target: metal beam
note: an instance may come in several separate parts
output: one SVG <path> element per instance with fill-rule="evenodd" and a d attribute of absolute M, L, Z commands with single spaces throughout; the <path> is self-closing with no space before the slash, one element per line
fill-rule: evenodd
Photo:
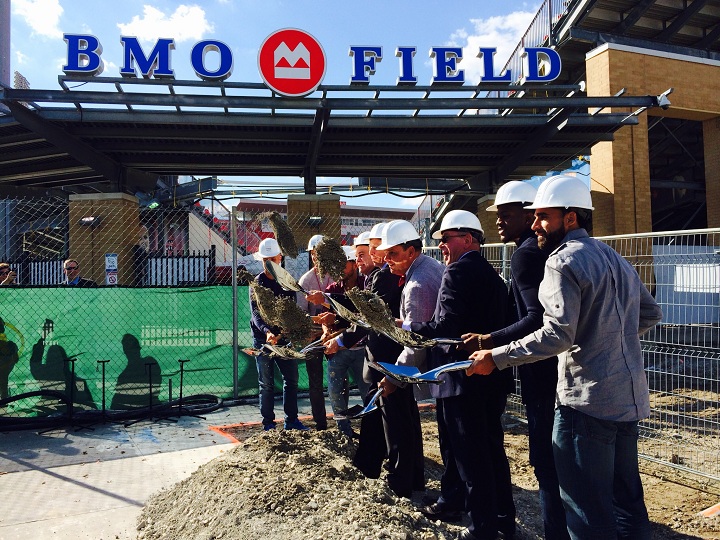
<path fill-rule="evenodd" d="M 667 42 L 684 26 L 686 22 L 703 8 L 707 4 L 707 0 L 694 0 L 691 4 L 683 9 L 668 27 L 652 39 L 662 42 Z"/>
<path fill-rule="evenodd" d="M 316 194 L 317 190 L 317 185 L 316 168 L 321 147 L 323 143 L 324 133 L 330 117 L 331 110 L 323 106 L 316 111 L 304 168 L 303 170 L 304 188 L 305 194 L 312 195 Z"/>
<path fill-rule="evenodd" d="M 706 50 L 699 45 L 700 41 L 691 47 L 657 42 L 656 41 L 633 38 L 606 33 L 596 32 L 578 28 L 572 28 L 570 31 L 570 38 L 596 44 L 610 43 L 642 48 L 658 51 L 706 59 L 716 60 L 720 60 L 720 52 Z M 718 33 L 711 42 L 718 38 Z M 720 26 L 715 29 L 720 31 Z M 703 41 L 708 38 L 710 33 Z"/>
<path fill-rule="evenodd" d="M 106 156 L 99 153 L 81 140 L 72 136 L 65 130 L 43 119 L 22 105 L 11 101 L 6 101 L 13 116 L 26 128 L 42 136 L 51 144 L 80 162 L 90 167 L 119 187 L 126 182 L 130 185 L 140 187 L 144 189 L 153 189 L 157 178 L 144 172 L 125 169 L 119 164 Z"/>
<path fill-rule="evenodd" d="M 720 37 L 720 24 L 717 24 L 714 29 L 710 32 L 703 38 L 699 41 L 692 45 L 701 49 L 709 49 Z"/>
<path fill-rule="evenodd" d="M 647 11 L 655 2 L 655 0 L 642 0 L 637 3 L 629 13 L 616 27 L 611 30 L 611 34 L 617 34 L 622 35 L 644 15 Z"/>
<path fill-rule="evenodd" d="M 302 99 L 243 96 L 177 95 L 161 95 L 145 93 L 122 94 L 92 91 L 46 91 L 27 89 L 2 89 L 0 96 L 5 102 L 28 102 L 68 104 L 83 103 L 118 105 L 154 106 L 159 107 L 176 106 L 305 111 L 312 110 L 316 111 L 326 107 L 331 110 L 382 110 L 409 111 L 483 109 L 512 109 L 520 106 L 530 109 L 550 109 L 560 107 L 629 107 L 652 106 L 651 96 L 584 96 L 562 97 L 554 96 L 513 98 L 509 97 L 488 97 L 466 98 L 441 97 L 429 99 L 423 98 L 308 98 Z"/>

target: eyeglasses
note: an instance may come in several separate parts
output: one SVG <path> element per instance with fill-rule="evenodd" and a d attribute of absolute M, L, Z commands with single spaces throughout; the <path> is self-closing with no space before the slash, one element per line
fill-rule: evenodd
<path fill-rule="evenodd" d="M 66 269 L 64 270 L 75 270 L 79 267 L 77 266 L 69 266 L 64 268 Z"/>
<path fill-rule="evenodd" d="M 10 270 L 2 269 L 4 270 L 0 270 L 0 275 L 9 274 L 10 272 Z"/>
<path fill-rule="evenodd" d="M 470 233 L 463 233 L 465 234 L 447 235 L 442 235 L 440 239 L 441 243 L 448 243 L 448 240 L 453 238 L 460 237 L 464 236 Z"/>

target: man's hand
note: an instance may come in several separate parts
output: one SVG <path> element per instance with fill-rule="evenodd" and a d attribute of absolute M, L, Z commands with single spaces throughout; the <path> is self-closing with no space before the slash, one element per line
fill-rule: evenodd
<path fill-rule="evenodd" d="M 16 272 L 11 270 L 8 274 L 6 278 L 1 282 L 0 281 L 0 285 L 9 285 L 15 283 L 16 276 L 17 276 Z"/>
<path fill-rule="evenodd" d="M 321 325 L 329 327 L 335 323 L 336 318 L 334 313 L 330 312 L 324 312 L 312 317 L 313 322 Z"/>
<path fill-rule="evenodd" d="M 486 334 L 468 333 L 461 336 L 463 343 L 457 345 L 457 348 L 468 352 L 473 353 L 482 349 L 488 350 L 493 348 L 494 346 L 492 338 L 490 334 Z"/>
<path fill-rule="evenodd" d="M 492 357 L 492 351 L 488 350 L 480 350 L 471 354 L 469 358 L 474 363 L 465 371 L 468 376 L 475 374 L 482 375 L 489 375 L 497 368 Z"/>
<path fill-rule="evenodd" d="M 378 383 L 378 387 L 382 389 L 382 397 L 386 397 L 393 393 L 398 387 L 386 377 L 382 377 L 384 378 Z"/>
<path fill-rule="evenodd" d="M 306 296 L 306 300 L 310 303 L 317 305 L 322 305 L 324 301 L 324 294 L 320 291 L 310 291 Z"/>
<path fill-rule="evenodd" d="M 325 343 L 325 354 L 333 354 L 337 353 L 340 349 L 337 339 L 333 338 L 326 342 Z"/>
<path fill-rule="evenodd" d="M 395 323 L 398 328 L 402 328 L 403 322 L 405 322 L 401 319 L 397 318 L 395 319 Z"/>
<path fill-rule="evenodd" d="M 280 338 L 281 334 L 277 334 L 277 335 L 269 331 L 266 334 L 266 342 L 272 345 L 276 345 Z"/>

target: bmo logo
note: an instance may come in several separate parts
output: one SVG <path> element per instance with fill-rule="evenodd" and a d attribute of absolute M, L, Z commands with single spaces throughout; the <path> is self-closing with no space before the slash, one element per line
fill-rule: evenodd
<path fill-rule="evenodd" d="M 300 97 L 311 93 L 317 89 L 324 77 L 326 69 L 326 59 L 324 51 L 319 42 L 310 34 L 298 29 L 283 29 L 275 32 L 266 38 L 260 48 L 258 56 L 259 71 L 265 83 L 270 89 L 279 94 L 290 97 Z"/>

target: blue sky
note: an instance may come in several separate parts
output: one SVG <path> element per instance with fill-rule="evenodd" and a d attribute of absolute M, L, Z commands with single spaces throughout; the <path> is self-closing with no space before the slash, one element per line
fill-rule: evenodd
<path fill-rule="evenodd" d="M 323 0 L 211 0 L 194 3 L 164 1 L 100 0 L 93 3 L 56 0 L 11 0 L 11 72 L 18 71 L 28 79 L 33 89 L 58 89 L 57 79 L 66 61 L 67 48 L 63 38 L 64 33 L 91 34 L 99 38 L 103 48 L 104 76 L 118 77 L 122 58 L 120 36 L 134 36 L 139 38 L 148 52 L 158 38 L 174 38 L 176 47 L 171 60 L 176 79 L 197 80 L 189 61 L 191 47 L 203 38 L 224 41 L 232 49 L 234 61 L 233 75 L 227 80 L 237 82 L 262 82 L 257 66 L 257 50 L 268 35 L 281 28 L 292 27 L 307 31 L 320 41 L 328 58 L 324 84 L 349 84 L 353 62 L 348 54 L 349 46 L 382 46 L 384 57 L 370 83 L 394 85 L 399 73 L 394 51 L 399 46 L 416 46 L 415 73 L 421 85 L 429 84 L 433 72 L 427 52 L 434 46 L 458 46 L 466 49 L 460 68 L 464 69 L 466 85 L 477 84 L 481 75 L 480 61 L 475 56 L 479 47 L 496 46 L 498 63 L 503 65 L 536 13 L 539 3 L 508 0 L 501 2 L 458 0 L 369 1 L 358 3 Z M 417 206 L 417 200 L 374 196 L 347 201 L 362 206 Z"/>

